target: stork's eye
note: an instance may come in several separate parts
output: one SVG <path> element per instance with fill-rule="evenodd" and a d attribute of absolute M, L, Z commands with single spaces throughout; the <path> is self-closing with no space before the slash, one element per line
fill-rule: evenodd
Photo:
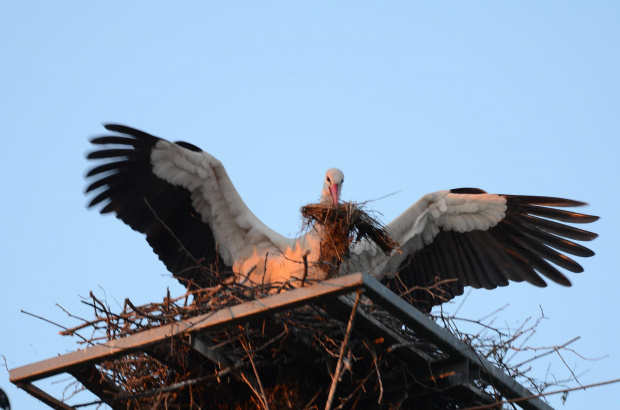
<path fill-rule="evenodd" d="M 344 182 L 344 177 L 341 182 L 342 185 Z"/>
<path fill-rule="evenodd" d="M 329 177 L 326 177 L 327 182 L 330 183 L 331 183 L 331 181 Z"/>

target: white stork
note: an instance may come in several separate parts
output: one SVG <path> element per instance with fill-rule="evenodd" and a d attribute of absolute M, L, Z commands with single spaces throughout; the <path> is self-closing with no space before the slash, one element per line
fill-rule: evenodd
<path fill-rule="evenodd" d="M 88 192 L 96 192 L 88 207 L 103 203 L 100 213 L 113 213 L 133 229 L 145 234 L 148 242 L 171 273 L 184 285 L 203 287 L 226 281 L 267 285 L 296 281 L 306 275 L 306 280 L 323 280 L 327 274 L 320 266 L 319 256 L 324 230 L 317 225 L 304 235 L 293 239 L 278 234 L 264 224 L 250 211 L 237 192 L 220 161 L 193 145 L 185 142 L 171 142 L 126 126 L 111 124 L 104 127 L 118 134 L 91 139 L 92 144 L 106 146 L 90 153 L 87 159 L 104 161 L 87 172 Z M 561 198 L 490 194 L 475 188 L 463 188 L 428 193 L 385 227 L 389 236 L 400 245 L 398 250 L 386 255 L 367 239 L 351 244 L 349 262 L 341 267 L 341 273 L 364 271 L 383 281 L 390 288 L 402 294 L 411 303 L 425 310 L 463 293 L 464 286 L 491 289 L 523 280 L 540 287 L 547 286 L 540 274 L 559 284 L 570 287 L 570 281 L 552 263 L 571 272 L 583 272 L 580 265 L 561 252 L 583 257 L 593 256 L 592 250 L 568 240 L 590 241 L 598 235 L 562 223 L 588 223 L 596 221 L 598 217 L 551 208 L 581 206 L 585 203 Z M 322 202 L 338 205 L 344 179 L 343 172 L 335 168 L 327 170 L 321 195 Z M 423 290 L 406 291 L 435 285 L 436 297 Z"/>

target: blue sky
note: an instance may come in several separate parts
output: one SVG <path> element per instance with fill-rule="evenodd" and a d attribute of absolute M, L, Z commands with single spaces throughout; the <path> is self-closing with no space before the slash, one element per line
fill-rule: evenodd
<path fill-rule="evenodd" d="M 582 336 L 572 347 L 587 359 L 609 355 L 605 360 L 587 361 L 567 351 L 563 356 L 583 385 L 620 378 L 620 360 L 617 292 L 620 280 L 615 260 L 620 222 L 617 212 L 620 138 L 620 4 L 611 1 L 471 2 L 149 2 L 0 1 L 0 136 L 2 144 L 0 213 L 4 230 L 0 238 L 1 290 L 0 350 L 10 369 L 77 349 L 76 341 L 58 335 L 56 327 L 20 313 L 22 309 L 69 326 L 75 323 L 55 304 L 81 316 L 93 315 L 79 300 L 93 291 L 114 306 L 128 297 L 136 304 L 162 300 L 168 286 L 173 294 L 183 292 L 140 236 L 115 219 L 86 210 L 83 192 L 88 138 L 104 133 L 100 123 L 118 121 L 165 138 L 190 141 L 222 160 L 242 197 L 259 218 L 281 234 L 294 235 L 300 230 L 299 207 L 318 198 L 325 169 L 338 166 L 347 174 L 343 199 L 362 201 L 400 192 L 371 204 L 388 222 L 427 192 L 470 185 L 498 193 L 563 196 L 591 203 L 582 211 L 603 217 L 590 227 L 602 236 L 590 245 L 598 255 L 583 262 L 585 274 L 570 274 L 572 289 L 551 284 L 546 290 L 518 283 L 495 291 L 473 291 L 459 314 L 477 319 L 509 303 L 496 321 L 514 327 L 543 310 L 546 318 L 529 345 L 552 346 Z M 616 399 L 617 385 L 570 393 L 565 406 L 553 395 L 551 405 L 564 409 L 605 408 Z M 10 384 L 7 371 L 0 369 L 0 385 L 9 395 L 14 408 L 47 408 Z M 565 378 L 569 373 L 558 357 L 547 357 L 534 364 L 534 376 Z M 54 393 L 60 387 L 41 385 Z"/>

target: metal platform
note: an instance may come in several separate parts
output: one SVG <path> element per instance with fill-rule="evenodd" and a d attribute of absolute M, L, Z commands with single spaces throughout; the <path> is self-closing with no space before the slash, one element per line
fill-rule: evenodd
<path fill-rule="evenodd" d="M 364 296 L 398 319 L 407 327 L 442 351 L 449 358 L 437 360 L 408 343 L 403 337 L 360 308 L 356 311 L 355 330 L 374 340 L 382 340 L 382 345 L 396 347 L 384 350 L 405 364 L 411 373 L 421 380 L 432 380 L 437 389 L 461 395 L 475 395 L 483 401 L 493 403 L 489 395 L 474 385 L 473 379 L 483 379 L 508 400 L 536 396 L 496 367 L 450 333 L 366 274 L 357 273 L 240 304 L 196 317 L 155 328 L 112 341 L 10 370 L 10 381 L 53 408 L 68 409 L 73 408 L 36 387 L 33 382 L 64 373 L 71 375 L 103 401 L 110 400 L 109 390 L 114 386 L 106 385 L 105 378 L 97 373 L 96 364 L 135 352 L 151 354 L 172 338 L 183 338 L 202 356 L 217 362 L 217 357 L 210 357 L 210 349 L 202 340 L 201 335 L 224 327 L 268 318 L 278 313 L 302 306 L 318 304 L 332 316 L 346 321 L 354 305 L 353 300 L 347 295 L 362 291 Z M 552 409 L 549 405 L 537 397 L 515 403 L 525 409 Z"/>

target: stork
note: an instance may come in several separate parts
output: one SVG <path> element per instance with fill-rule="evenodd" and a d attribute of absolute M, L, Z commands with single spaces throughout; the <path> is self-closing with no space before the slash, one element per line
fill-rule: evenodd
<path fill-rule="evenodd" d="M 133 229 L 146 235 L 148 243 L 173 275 L 185 286 L 204 287 L 227 281 L 247 284 L 274 285 L 288 282 L 295 286 L 303 275 L 305 280 L 323 280 L 328 275 L 320 266 L 319 254 L 325 231 L 318 225 L 296 238 L 287 238 L 275 232 L 259 220 L 243 202 L 220 161 L 188 142 L 171 142 L 123 125 L 109 124 L 104 128 L 115 133 L 90 140 L 97 148 L 86 157 L 99 162 L 87 174 L 87 193 L 93 193 L 88 207 L 100 206 L 101 214 L 112 213 Z M 582 272 L 583 268 L 565 254 L 586 257 L 594 255 L 591 250 L 572 241 L 591 241 L 598 235 L 566 224 L 595 222 L 598 217 L 555 208 L 582 206 L 583 202 L 554 197 L 490 194 L 474 187 L 439 191 L 425 195 L 385 227 L 387 233 L 398 245 L 398 249 L 388 254 L 382 252 L 367 238 L 351 244 L 347 263 L 342 265 L 340 275 L 360 270 L 376 277 L 411 303 L 425 310 L 462 294 L 465 286 L 489 289 L 524 281 L 540 287 L 547 286 L 541 275 L 561 285 L 571 286 L 571 282 L 557 267 L 573 272 Z M 326 172 L 320 197 L 323 203 L 338 206 L 344 179 L 343 171 L 333 168 Z M 434 293 L 423 290 L 434 286 Z"/>

